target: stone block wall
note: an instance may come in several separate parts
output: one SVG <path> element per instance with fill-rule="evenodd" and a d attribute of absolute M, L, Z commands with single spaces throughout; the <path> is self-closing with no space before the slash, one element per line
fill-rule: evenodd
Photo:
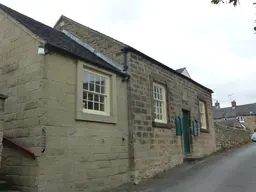
<path fill-rule="evenodd" d="M 256 127 L 256 116 L 254 115 L 251 115 L 247 116 L 242 116 L 244 117 L 244 121 L 243 125 L 244 124 L 253 132 Z M 229 118 L 224 118 L 228 120 L 234 119 L 233 120 L 238 118 L 236 117 L 231 117 Z M 223 121 L 223 119 L 215 119 L 214 121 L 216 122 Z"/>
<path fill-rule="evenodd" d="M 1 167 L 2 154 L 3 146 L 2 142 L 3 140 L 3 133 L 4 129 L 3 125 L 4 117 L 4 102 L 6 98 L 6 96 L 0 94 L 0 169 Z"/>
<path fill-rule="evenodd" d="M 244 116 L 245 124 L 249 129 L 253 132 L 256 127 L 256 115 L 252 115 L 250 116 Z"/>
<path fill-rule="evenodd" d="M 212 110 L 212 100 L 210 91 L 203 88 L 158 65 L 156 61 L 151 60 L 144 58 L 137 54 L 133 53 L 128 53 L 128 64 L 131 75 L 131 78 L 129 82 L 130 113 L 130 128 L 133 132 L 135 182 L 151 177 L 157 173 L 165 170 L 182 163 L 184 155 L 183 144 L 183 137 L 176 136 L 175 125 L 175 117 L 178 116 L 182 117 L 182 109 L 190 110 L 191 122 L 195 120 L 199 121 L 199 99 L 203 100 L 206 104 L 206 108 L 208 124 L 208 130 L 205 132 L 201 132 L 198 137 L 191 136 L 191 150 L 193 155 L 197 156 L 201 156 L 209 154 L 215 151 L 215 133 L 213 125 Z M 153 80 L 162 83 L 166 86 L 167 94 L 167 102 L 168 128 L 161 128 L 161 126 L 153 125 L 153 118 L 152 91 Z"/>
<path fill-rule="evenodd" d="M 99 51 L 115 61 L 119 63 L 123 63 L 123 55 L 121 49 L 126 45 L 112 38 L 90 28 L 82 25 L 64 16 L 63 15 L 57 24 L 56 24 L 55 28 L 59 30 L 65 30 L 86 42 L 88 44 L 98 51 Z"/>
<path fill-rule="evenodd" d="M 215 123 L 214 125 L 215 129 L 216 141 L 216 147 L 217 151 L 218 151 L 239 146 L 246 143 L 251 142 L 251 132 L 247 130 L 244 130 L 226 126 Z"/>
<path fill-rule="evenodd" d="M 137 183 L 144 179 L 151 177 L 157 173 L 166 170 L 183 162 L 184 153 L 183 146 L 183 137 L 176 136 L 174 120 L 176 116 L 182 116 L 182 109 L 190 110 L 191 114 L 191 120 L 199 120 L 198 97 L 203 98 L 206 104 L 209 128 L 208 132 L 201 133 L 197 138 L 191 136 L 191 143 L 193 155 L 201 156 L 215 151 L 215 132 L 213 128 L 212 113 L 212 105 L 211 93 L 177 75 L 174 74 L 163 67 L 160 67 L 155 63 L 139 56 L 135 54 L 128 54 L 127 62 L 131 76 L 128 84 L 129 128 L 130 141 L 129 154 L 131 161 L 131 168 L 134 173 L 134 182 Z M 107 36 L 62 16 L 55 27 L 60 30 L 64 29 L 77 36 L 96 49 L 113 59 L 122 63 L 124 57 L 121 51 L 126 45 L 115 40 Z M 169 128 L 153 127 L 152 122 L 153 117 L 152 110 L 152 79 L 153 75 L 157 79 L 167 82 L 168 92 L 168 103 L 170 124 Z"/>
<path fill-rule="evenodd" d="M 41 150 L 41 130 L 39 117 L 43 115 L 43 107 L 41 102 L 42 90 L 41 81 L 43 78 L 43 56 L 37 56 L 37 50 L 39 43 L 34 36 L 33 38 L 27 30 L 0 11 L 0 87 L 1 93 L 7 95 L 8 97 L 5 102 L 4 127 L 3 134 L 22 146 L 35 152 Z M 37 177 L 36 170 L 36 161 L 24 156 L 24 154 L 17 152 L 17 149 L 5 146 L 2 153 L 2 167 L 14 180 L 14 184 L 21 188 L 24 191 L 30 192 L 35 191 Z"/>
<path fill-rule="evenodd" d="M 40 170 L 38 184 L 39 191 L 50 191 L 75 192 L 79 191 L 94 192 L 104 189 L 113 188 L 124 183 L 130 182 L 130 171 L 128 151 L 128 139 L 127 88 L 126 82 L 122 82 L 121 78 L 116 75 L 116 91 L 118 94 L 115 101 L 117 104 L 117 123 L 109 124 L 104 123 L 76 120 L 75 116 L 76 112 L 77 66 L 77 61 L 69 57 L 65 57 L 56 53 L 45 56 L 46 76 L 44 82 L 43 103 L 47 110 L 44 117 L 39 119 L 46 129 L 46 138 L 47 142 L 45 151 L 39 159 Z"/>

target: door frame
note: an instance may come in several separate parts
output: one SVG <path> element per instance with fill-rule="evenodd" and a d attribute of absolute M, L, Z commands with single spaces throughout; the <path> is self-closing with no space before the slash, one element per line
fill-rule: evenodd
<path fill-rule="evenodd" d="M 190 110 L 184 109 L 182 109 L 182 124 L 183 140 L 183 149 L 185 156 L 186 154 L 190 154 L 192 153 L 191 146 L 191 137 L 190 139 L 191 135 L 190 126 L 189 127 L 190 123 Z M 187 126 L 185 130 L 184 121 L 184 113 L 187 113 Z"/>

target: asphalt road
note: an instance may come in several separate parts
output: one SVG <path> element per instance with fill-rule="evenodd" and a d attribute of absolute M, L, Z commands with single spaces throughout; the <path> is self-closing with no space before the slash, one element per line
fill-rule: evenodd
<path fill-rule="evenodd" d="M 153 178 L 145 182 L 135 186 L 131 184 L 125 185 L 112 192 L 256 192 L 256 143 L 252 143 L 237 149 L 234 149 L 209 157 L 203 161 L 191 164 L 184 164 L 160 174 Z"/>
<path fill-rule="evenodd" d="M 162 186 L 150 186 L 152 187 L 145 190 L 146 191 L 153 192 L 157 191 L 158 192 L 256 192 L 256 144 L 251 144 L 246 146 L 217 156 L 204 161 L 191 167 L 186 171 L 181 174 L 178 179 L 171 180 L 171 175 L 169 178 L 169 182 L 162 183 Z M 168 175 L 164 180 L 168 181 Z"/>

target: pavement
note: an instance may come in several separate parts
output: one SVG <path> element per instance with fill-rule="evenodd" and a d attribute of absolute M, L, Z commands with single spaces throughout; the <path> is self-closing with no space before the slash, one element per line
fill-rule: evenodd
<path fill-rule="evenodd" d="M 237 149 L 234 149 L 215 155 L 193 164 L 184 164 L 169 171 L 163 173 L 137 186 L 123 186 L 126 188 L 116 190 L 119 192 L 255 192 L 256 190 L 256 143 L 251 143 L 253 144 L 246 145 Z"/>

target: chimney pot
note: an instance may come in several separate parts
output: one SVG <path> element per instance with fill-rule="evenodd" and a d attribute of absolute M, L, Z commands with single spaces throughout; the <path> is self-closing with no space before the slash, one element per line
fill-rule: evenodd
<path fill-rule="evenodd" d="M 236 101 L 234 99 L 231 103 L 232 108 L 235 108 L 236 106 Z"/>
<path fill-rule="evenodd" d="M 220 108 L 220 104 L 217 99 L 215 103 L 215 108 Z"/>

